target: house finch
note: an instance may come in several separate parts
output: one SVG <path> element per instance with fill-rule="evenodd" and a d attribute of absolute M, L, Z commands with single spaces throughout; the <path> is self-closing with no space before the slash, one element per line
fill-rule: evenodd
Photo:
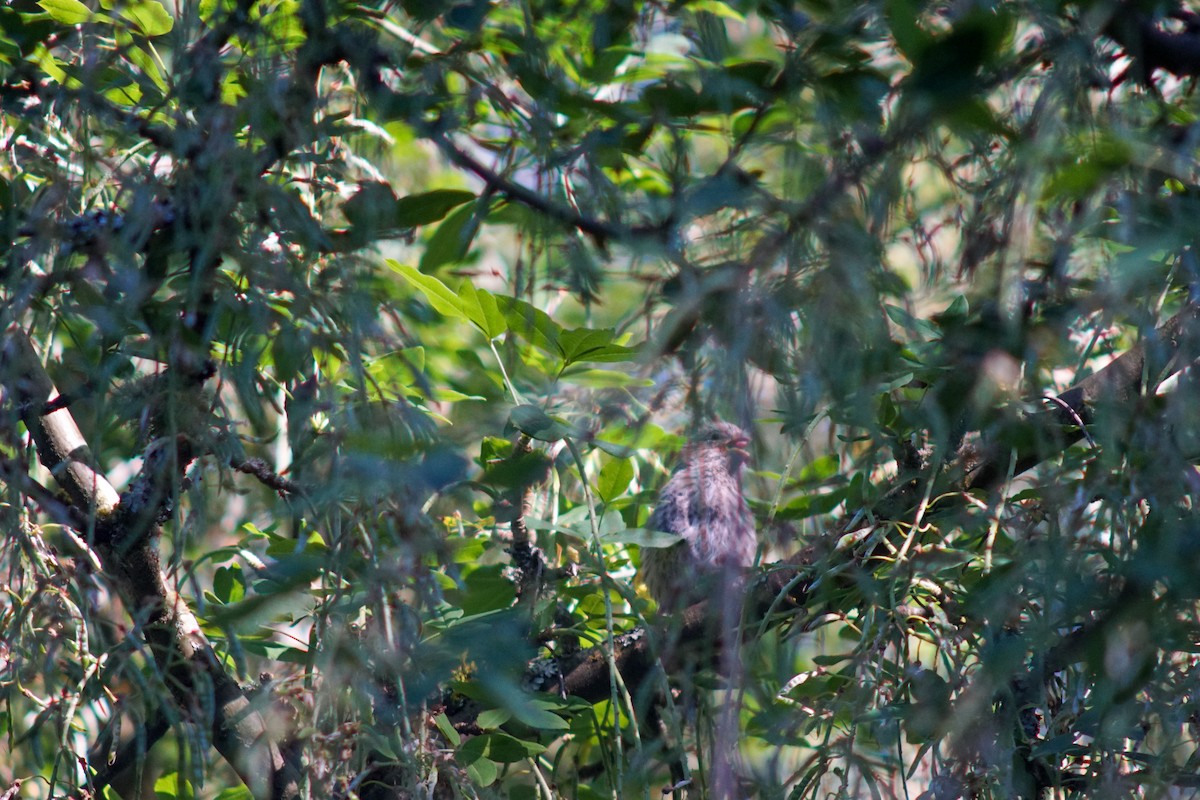
<path fill-rule="evenodd" d="M 650 593 L 664 610 L 681 608 L 723 588 L 727 582 L 736 582 L 743 570 L 752 564 L 756 550 L 756 535 L 753 518 L 742 494 L 742 472 L 749 455 L 745 449 L 750 440 L 746 432 L 731 423 L 717 422 L 706 426 L 683 450 L 678 468 L 660 492 L 659 500 L 647 524 L 647 528 L 680 535 L 684 539 L 669 548 L 643 549 L 642 564 L 644 581 Z"/>

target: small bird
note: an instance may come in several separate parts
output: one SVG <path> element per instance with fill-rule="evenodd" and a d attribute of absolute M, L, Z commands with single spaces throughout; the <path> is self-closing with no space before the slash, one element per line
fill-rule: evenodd
<path fill-rule="evenodd" d="M 683 450 L 677 469 L 660 492 L 658 502 L 647 524 L 648 529 L 681 535 L 684 540 L 666 548 L 644 549 L 642 557 L 643 578 L 649 592 L 663 610 L 676 610 L 703 599 L 728 584 L 738 582 L 743 571 L 753 563 L 757 544 L 753 517 L 742 494 L 742 473 L 749 456 L 746 448 L 751 439 L 744 430 L 730 423 L 716 422 L 705 426 Z"/>

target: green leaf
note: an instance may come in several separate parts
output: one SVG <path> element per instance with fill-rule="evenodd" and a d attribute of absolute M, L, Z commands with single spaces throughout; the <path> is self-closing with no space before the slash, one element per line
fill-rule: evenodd
<path fill-rule="evenodd" d="M 916 62 L 932 41 L 932 37 L 919 26 L 918 21 L 920 8 L 916 0 L 885 0 L 884 7 L 885 14 L 898 50 L 911 62 Z"/>
<path fill-rule="evenodd" d="M 578 385 L 596 388 L 620 388 L 649 387 L 654 385 L 654 381 L 648 378 L 644 378 L 617 370 L 573 367 L 564 371 L 561 376 L 562 380 Z"/>
<path fill-rule="evenodd" d="M 597 527 L 598 532 L 601 537 L 626 530 L 626 526 L 623 518 L 620 512 L 614 509 L 609 509 L 603 513 Z M 581 506 L 585 511 L 587 506 Z"/>
<path fill-rule="evenodd" d="M 473 783 L 482 787 L 490 786 L 496 779 L 499 773 L 499 768 L 496 763 L 477 753 L 464 754 L 460 752 L 459 762 L 465 764 L 467 774 Z M 475 739 L 466 742 L 469 746 Z"/>
<path fill-rule="evenodd" d="M 910 371 L 896 376 L 876 389 L 881 393 L 887 393 L 897 389 L 909 386 L 913 381 L 914 377 L 914 373 Z"/>
<path fill-rule="evenodd" d="M 81 24 L 91 19 L 92 13 L 88 7 L 78 0 L 39 0 L 38 5 L 48 12 L 53 19 L 64 24 L 71 25 Z"/>
<path fill-rule="evenodd" d="M 479 480 L 487 485 L 501 487 L 525 487 L 540 483 L 549 476 L 552 465 L 551 459 L 539 449 L 535 449 L 531 452 L 517 454 L 486 465 L 485 471 Z"/>
<path fill-rule="evenodd" d="M 937 315 L 937 321 L 943 324 L 946 320 L 953 319 L 961 319 L 966 317 L 970 310 L 968 298 L 963 293 L 955 296 L 954 300 L 941 313 Z"/>
<path fill-rule="evenodd" d="M 213 594 L 219 602 L 226 604 L 242 600 L 245 594 L 245 582 L 240 565 L 235 563 L 229 566 L 220 567 L 215 571 L 213 579 Z"/>
<path fill-rule="evenodd" d="M 635 348 L 624 347 L 613 343 L 617 333 L 612 329 L 596 329 L 579 328 L 565 331 L 559 335 L 558 344 L 561 354 L 568 365 L 577 361 L 620 361 L 631 360 L 637 357 L 639 351 Z"/>
<path fill-rule="evenodd" d="M 154 786 L 154 791 L 158 798 L 172 798 L 172 800 L 191 800 L 194 796 L 191 784 L 176 772 L 170 772 L 163 775 L 156 780 Z"/>
<path fill-rule="evenodd" d="M 590 513 L 587 505 L 581 504 L 558 516 L 557 525 L 540 520 L 527 519 L 527 524 L 531 529 L 544 530 L 553 530 L 584 541 L 592 539 L 592 526 L 589 517 Z M 608 509 L 596 523 L 596 531 L 602 539 L 609 534 L 617 534 L 627 530 L 621 513 L 614 509 Z M 620 543 L 617 539 L 611 543 Z"/>
<path fill-rule="evenodd" d="M 153 0 L 141 0 L 141 2 L 130 3 L 121 9 L 121 15 L 132 22 L 145 37 L 153 37 L 162 35 L 172 30 L 174 21 L 170 14 L 160 3 Z"/>
<path fill-rule="evenodd" d="M 609 503 L 621 495 L 628 487 L 634 476 L 634 467 L 629 459 L 612 459 L 602 467 L 597 482 L 597 492 L 599 496 L 605 503 Z"/>
<path fill-rule="evenodd" d="M 240 402 L 254 430 L 262 430 L 268 422 L 263 408 L 265 403 L 261 389 L 259 370 L 259 364 L 263 353 L 259 350 L 244 349 L 241 360 L 235 364 L 232 374 L 234 386 Z"/>
<path fill-rule="evenodd" d="M 476 721 L 479 726 L 485 730 L 495 730 L 510 720 L 513 716 L 512 712 L 506 709 L 489 709 L 479 714 Z"/>
<path fill-rule="evenodd" d="M 214 800 L 253 800 L 253 796 L 249 789 L 243 785 L 224 788 L 214 796 Z"/>
<path fill-rule="evenodd" d="M 478 327 L 489 340 L 494 340 L 505 332 L 508 328 L 506 317 L 499 309 L 496 297 L 486 290 L 476 288 L 469 280 L 462 283 L 460 293 L 462 310 L 466 317 Z"/>
<path fill-rule="evenodd" d="M 828 454 L 819 457 L 803 467 L 796 477 L 794 482 L 798 484 L 818 483 L 828 479 L 837 474 L 840 467 L 840 460 L 836 454 Z"/>
<path fill-rule="evenodd" d="M 892 321 L 906 330 L 925 339 L 938 339 L 941 334 L 937 327 L 928 321 L 916 317 L 901 307 L 885 303 L 885 312 Z"/>
<path fill-rule="evenodd" d="M 271 360 L 274 366 L 273 378 L 281 382 L 289 381 L 303 368 L 311 363 L 313 351 L 309 331 L 302 329 L 295 329 L 283 325 L 280 334 L 273 339 L 271 346 Z"/>
<path fill-rule="evenodd" d="M 295 2 L 259 3 L 256 7 L 264 10 L 258 21 L 262 31 L 273 44 L 285 50 L 297 48 L 307 40 L 298 9 L 301 4 Z"/>
<path fill-rule="evenodd" d="M 419 262 L 422 271 L 431 272 L 444 265 L 462 261 L 468 252 L 478 228 L 476 203 L 460 207 L 444 219 L 428 240 L 425 252 Z"/>
<path fill-rule="evenodd" d="M 592 443 L 599 449 L 613 456 L 620 458 L 628 458 L 634 455 L 636 451 L 632 448 L 628 446 L 610 442 L 597 438 Z"/>
<path fill-rule="evenodd" d="M 389 258 L 386 263 L 395 272 L 399 274 L 415 287 L 421 291 L 434 309 L 445 316 L 464 320 L 468 319 L 458 295 L 435 277 L 425 274 L 413 267 L 401 264 Z"/>
<path fill-rule="evenodd" d="M 444 712 L 438 714 L 434 720 L 436 725 L 446 739 L 452 746 L 457 747 L 461 742 L 461 736 L 454 728 Z"/>
<path fill-rule="evenodd" d="M 482 401 L 487 400 L 483 395 L 469 395 L 462 392 L 444 387 L 438 387 L 434 386 L 432 392 L 432 398 L 439 402 L 453 403 L 464 401 Z"/>
<path fill-rule="evenodd" d="M 843 502 L 847 498 L 848 490 L 845 486 L 827 494 L 809 495 L 803 496 L 790 501 L 778 510 L 776 517 L 782 520 L 800 519 L 830 512 Z"/>
<path fill-rule="evenodd" d="M 1077 749 L 1074 741 L 1080 734 L 1076 731 L 1070 731 L 1049 738 L 1037 744 L 1030 751 L 1030 757 L 1043 758 L 1050 756 L 1058 756 Z"/>
<path fill-rule="evenodd" d="M 166 93 L 169 87 L 161 72 L 159 64 L 154 57 L 146 50 L 133 44 L 131 35 L 122 37 L 131 41 L 123 47 L 129 60 L 136 65 L 144 76 L 150 79 L 161 92 Z"/>
<path fill-rule="evenodd" d="M 432 223 L 441 220 L 454 208 L 476 199 L 476 195 L 466 190 L 440 189 L 411 195 L 399 199 L 394 206 L 394 223 L 400 228 L 409 228 Z"/>
<path fill-rule="evenodd" d="M 548 731 L 568 730 L 570 726 L 564 719 L 550 709 L 561 708 L 561 701 L 552 701 L 533 698 L 513 706 L 512 710 L 515 717 L 521 722 L 537 730 Z"/>
<path fill-rule="evenodd" d="M 514 763 L 539 754 L 545 750 L 545 746 L 535 742 L 527 742 L 505 733 L 497 732 L 475 737 L 465 743 L 459 750 L 460 755 L 469 761 L 482 757 L 501 763 Z"/>
<path fill-rule="evenodd" d="M 569 424 L 553 419 L 537 406 L 529 405 L 521 405 L 514 408 L 511 413 L 511 419 L 515 427 L 536 440 L 551 442 L 556 441 L 569 437 L 578 437 L 580 432 Z"/>
<path fill-rule="evenodd" d="M 522 300 L 504 295 L 495 295 L 498 307 L 505 316 L 510 330 L 543 351 L 554 356 L 562 356 L 562 351 L 559 346 L 559 339 L 565 330 L 543 311 Z"/>
<path fill-rule="evenodd" d="M 105 98 L 119 105 L 128 106 L 132 106 L 138 103 L 142 97 L 142 91 L 136 84 L 128 84 L 126 85 L 106 90 L 104 93 Z"/>
<path fill-rule="evenodd" d="M 432 20 L 445 10 L 443 3 L 436 0 L 400 0 L 400 5 L 407 14 L 420 21 L 425 22 Z"/>
<path fill-rule="evenodd" d="M 544 531 L 550 531 L 568 536 L 581 542 L 587 541 L 590 535 L 588 532 L 579 530 L 577 527 L 551 523 L 549 521 L 533 517 L 526 517 L 526 526 L 531 530 Z"/>
<path fill-rule="evenodd" d="M 645 548 L 657 549 L 669 547 L 683 541 L 683 537 L 676 534 L 642 528 L 625 528 L 625 529 L 605 534 L 601 538 L 602 544 L 630 544 Z"/>
<path fill-rule="evenodd" d="M 418 377 L 424 372 L 426 360 L 426 352 L 424 346 L 416 346 L 399 349 L 387 355 L 391 358 L 398 361 L 405 366 L 412 372 L 414 379 Z"/>
<path fill-rule="evenodd" d="M 464 579 L 465 590 L 460 605 L 465 615 L 469 616 L 509 608 L 516 597 L 515 587 L 512 581 L 504 576 L 502 565 L 488 565 L 473 570 Z"/>
<path fill-rule="evenodd" d="M 745 23 L 745 17 L 740 13 L 725 3 L 720 0 L 691 0 L 686 6 L 689 11 L 701 11 L 706 12 L 718 17 L 742 23 Z"/>
<path fill-rule="evenodd" d="M 360 184 L 357 192 L 342 204 L 342 212 L 352 227 L 350 234 L 356 246 L 362 246 L 396 231 L 394 208 L 397 201 L 389 185 L 379 181 L 365 181 Z"/>
<path fill-rule="evenodd" d="M 832 666 L 844 661 L 854 658 L 853 654 L 815 654 L 811 659 L 814 664 L 820 666 Z"/>
<path fill-rule="evenodd" d="M 561 354 L 568 364 L 577 359 L 583 354 L 592 350 L 601 348 L 612 342 L 616 332 L 612 329 L 598 329 L 578 328 L 564 331 L 560 335 L 558 343 Z"/>

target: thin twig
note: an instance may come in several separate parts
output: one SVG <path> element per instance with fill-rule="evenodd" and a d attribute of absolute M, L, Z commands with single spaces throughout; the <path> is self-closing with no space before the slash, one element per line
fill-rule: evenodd
<path fill-rule="evenodd" d="M 301 491 L 300 487 L 294 482 L 273 471 L 264 460 L 257 458 L 248 458 L 242 459 L 234 457 L 229 460 L 229 465 L 236 471 L 253 476 L 265 485 L 281 494 L 288 495 L 298 495 Z"/>

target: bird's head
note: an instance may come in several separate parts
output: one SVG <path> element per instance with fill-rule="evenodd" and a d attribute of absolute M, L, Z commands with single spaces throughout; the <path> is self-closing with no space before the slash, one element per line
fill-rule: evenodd
<path fill-rule="evenodd" d="M 731 469 L 738 470 L 751 458 L 747 448 L 751 440 L 749 434 L 741 428 L 731 423 L 720 421 L 707 424 L 699 430 L 694 440 L 694 445 L 697 449 L 717 452 L 728 457 Z"/>

